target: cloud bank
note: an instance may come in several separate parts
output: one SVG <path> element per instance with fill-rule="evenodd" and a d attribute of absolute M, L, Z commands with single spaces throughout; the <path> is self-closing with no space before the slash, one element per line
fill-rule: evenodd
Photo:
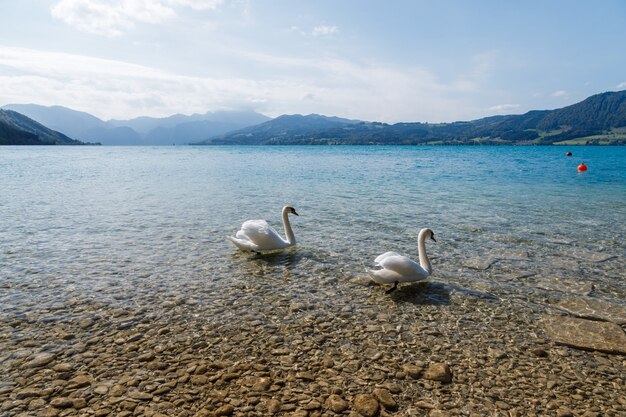
<path fill-rule="evenodd" d="M 274 68 L 275 77 L 267 78 L 192 76 L 171 73 L 155 68 L 124 62 L 79 55 L 0 46 L 0 104 L 17 103 L 35 103 L 45 105 L 60 105 L 91 113 L 101 118 L 125 118 L 145 115 L 156 116 L 224 109 L 252 109 L 269 115 L 321 113 L 359 119 L 391 122 L 404 121 L 426 121 L 435 122 L 468 119 L 484 115 L 484 109 L 470 105 L 457 97 L 473 95 L 480 90 L 479 85 L 470 79 L 464 79 L 446 84 L 440 82 L 434 74 L 422 68 L 400 69 L 384 65 L 349 61 L 342 59 L 304 59 L 249 53 L 243 57 L 253 66 L 257 65 Z"/>

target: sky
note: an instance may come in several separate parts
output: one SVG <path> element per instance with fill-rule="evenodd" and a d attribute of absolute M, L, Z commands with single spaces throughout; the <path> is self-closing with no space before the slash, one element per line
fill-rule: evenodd
<path fill-rule="evenodd" d="M 284 114 L 317 114 L 383 122 L 449 122 L 502 114 L 519 114 L 536 109 L 555 109 L 578 102 L 595 93 L 626 90 L 626 0 L 544 0 L 538 1 L 464 0 L 380 0 L 0 0 L 0 104 L 27 103 L 63 106 L 92 114 L 104 120 L 145 116 L 162 117 L 178 113 L 189 114 L 221 110 L 252 110 L 274 117 Z"/>

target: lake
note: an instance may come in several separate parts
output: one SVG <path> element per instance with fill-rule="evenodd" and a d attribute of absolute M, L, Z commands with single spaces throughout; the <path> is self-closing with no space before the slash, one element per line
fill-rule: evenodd
<path fill-rule="evenodd" d="M 423 226 L 434 229 L 438 242 L 428 242 L 428 253 L 433 259 L 434 279 L 466 286 L 488 286 L 494 293 L 505 295 L 512 291 L 532 294 L 538 283 L 557 278 L 594 284 L 597 295 L 625 300 L 626 290 L 623 280 L 626 226 L 626 147 L 576 147 L 568 158 L 561 147 L 118 147 L 3 147 L 0 151 L 1 192 L 0 209 L 0 275 L 6 279 L 52 281 L 83 288 L 87 292 L 105 282 L 156 280 L 177 286 L 184 279 L 202 279 L 226 285 L 246 275 L 245 263 L 225 237 L 234 234 L 245 219 L 264 218 L 283 234 L 280 212 L 283 205 L 292 204 L 301 215 L 291 220 L 299 244 L 296 252 L 282 262 L 299 261 L 296 274 L 314 277 L 304 285 L 315 285 L 314 275 L 321 273 L 342 280 L 361 273 L 377 255 L 390 249 L 417 257 L 416 235 Z M 590 170 L 580 174 L 575 167 L 583 160 Z M 38 293 L 20 294 L 18 299 L 36 298 Z"/>
<path fill-rule="evenodd" d="M 619 357 L 555 347 L 540 322 L 545 314 L 558 318 L 568 313 L 623 323 L 626 309 L 626 147 L 573 147 L 571 158 L 562 147 L 0 147 L 0 393 L 0 401 L 8 415 L 48 406 L 55 394 L 60 405 L 116 414 L 142 405 L 170 416 L 225 408 L 265 416 L 270 411 L 325 410 L 332 392 L 336 407 L 343 408 L 342 397 L 357 409 L 356 396 L 383 387 L 393 394 L 401 415 L 425 415 L 429 408 L 449 410 L 451 414 L 495 415 L 508 408 L 543 416 L 562 406 L 580 413 L 591 410 L 616 416 L 623 412 L 623 378 L 623 364 Z M 381 252 L 396 251 L 417 259 L 417 235 L 424 226 L 433 230 L 438 241 L 425 244 L 434 272 L 427 283 L 401 284 L 394 294 L 370 283 L 365 270 Z M 282 253 L 263 255 L 239 252 L 228 240 L 247 219 L 265 219 L 282 234 L 281 207 L 292 204 L 300 215 L 290 217 L 298 245 Z M 454 378 L 450 386 L 419 378 L 425 365 L 450 364 Z M 60 387 L 42 402 L 15 399 L 17 387 L 43 388 Z M 81 386 L 57 382 L 80 376 Z M 579 173 L 576 166 L 583 160 L 590 170 Z M 127 388 L 133 399 L 119 403 Z M 87 398 L 83 403 L 63 398 Z"/>

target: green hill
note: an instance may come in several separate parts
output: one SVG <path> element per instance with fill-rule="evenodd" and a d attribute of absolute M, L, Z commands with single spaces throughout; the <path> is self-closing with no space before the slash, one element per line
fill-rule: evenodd
<path fill-rule="evenodd" d="M 84 143 L 70 138 L 63 134 L 50 129 L 35 121 L 21 114 L 14 111 L 0 109 L 0 145 L 84 145 Z"/>
<path fill-rule="evenodd" d="M 417 122 L 390 124 L 375 122 L 365 122 L 314 115 L 303 116 L 299 115 L 282 116 L 264 123 L 227 134 L 208 139 L 198 144 L 242 144 L 261 145 L 274 144 L 287 145 L 294 144 L 398 145 L 433 144 L 505 144 L 528 145 L 555 144 L 609 144 L 626 145 L 626 91 L 596 94 L 580 102 L 557 110 L 533 110 L 521 115 L 493 116 L 471 121 L 435 124 Z"/>
<path fill-rule="evenodd" d="M 197 143 L 201 145 L 210 144 L 275 144 L 288 144 L 290 143 L 301 144 L 305 143 L 307 137 L 321 131 L 331 130 L 334 128 L 347 126 L 359 123 L 358 121 L 333 117 L 327 117 L 316 114 L 304 115 L 283 115 L 276 118 L 257 125 L 238 130 L 234 132 L 218 136 L 203 142 Z"/>

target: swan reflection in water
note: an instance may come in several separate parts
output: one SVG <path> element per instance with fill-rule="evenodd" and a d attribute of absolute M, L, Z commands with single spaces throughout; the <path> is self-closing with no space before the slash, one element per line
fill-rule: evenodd
<path fill-rule="evenodd" d="M 297 248 L 293 247 L 285 250 L 260 253 L 250 252 L 235 252 L 231 257 L 236 268 L 241 270 L 243 274 L 258 277 L 267 277 L 282 273 L 283 278 L 290 279 L 298 275 L 303 275 L 316 274 L 311 271 L 321 265 L 337 264 L 336 260 L 329 260 L 330 256 L 324 251 L 312 251 L 301 247 Z"/>

